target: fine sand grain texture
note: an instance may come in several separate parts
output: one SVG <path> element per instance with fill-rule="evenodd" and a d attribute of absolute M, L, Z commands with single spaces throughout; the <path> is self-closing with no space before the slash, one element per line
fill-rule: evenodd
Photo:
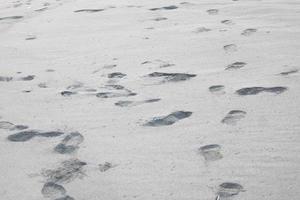
<path fill-rule="evenodd" d="M 193 200 L 299 200 L 300 194 L 300 6 L 299 0 L 190 0 L 186 1 L 170 0 L 44 0 L 1 0 L 0 7 L 0 200 Z"/>

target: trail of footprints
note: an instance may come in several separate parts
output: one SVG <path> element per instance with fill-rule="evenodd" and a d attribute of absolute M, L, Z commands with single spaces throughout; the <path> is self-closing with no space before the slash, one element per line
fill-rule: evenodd
<path fill-rule="evenodd" d="M 59 154 L 73 155 L 72 158 L 66 160 L 62 162 L 54 169 L 41 169 L 41 175 L 46 179 L 41 191 L 43 197 L 57 200 L 76 200 L 70 196 L 63 185 L 68 183 L 78 178 L 82 178 L 86 176 L 85 168 L 87 163 L 78 159 L 74 156 L 79 149 L 85 138 L 78 132 L 65 133 L 60 131 L 50 131 L 30 130 L 28 126 L 24 125 L 16 125 L 10 122 L 4 121 L 0 121 L 0 129 L 16 132 L 8 136 L 7 140 L 11 142 L 28 142 L 36 137 L 45 138 L 50 138 L 63 137 L 59 143 L 53 147 L 53 152 Z M 107 84 L 99 89 L 86 86 L 80 81 L 66 87 L 67 88 L 59 93 L 63 96 L 68 97 L 81 94 L 94 96 L 101 99 L 114 98 L 125 98 L 138 95 L 117 82 L 127 78 L 127 74 L 116 71 L 105 75 L 108 79 Z M 147 127 L 161 127 L 170 126 L 180 121 L 185 120 L 193 115 L 191 111 L 178 110 L 165 115 L 154 117 L 145 122 L 142 126 Z M 174 83 L 187 81 L 197 76 L 196 74 L 182 73 L 173 73 L 155 71 L 145 75 L 144 78 L 156 81 L 159 84 Z M 229 200 L 241 192 L 245 191 L 242 185 L 232 182 L 223 182 L 216 188 L 216 200 Z M 254 86 L 241 88 L 235 91 L 235 95 L 242 96 L 257 95 L 261 93 L 281 94 L 289 89 L 283 86 L 269 87 Z M 200 147 L 198 151 L 206 162 L 214 162 L 223 159 L 222 146 L 218 144 L 207 144 Z M 235 126 L 246 117 L 247 112 L 243 110 L 230 110 L 219 123 L 230 126 Z M 131 100 L 119 100 L 113 105 L 124 108 L 162 101 L 160 98 L 151 98 L 149 99 L 135 101 Z M 0 82 L 21 81 L 29 81 L 35 79 L 34 74 L 22 77 L 18 77 L 0 76 Z M 175 64 L 159 60 L 141 62 L 142 65 L 157 65 L 161 68 L 168 68 L 174 66 Z M 226 66 L 224 70 L 229 71 L 240 70 L 247 66 L 247 62 L 237 61 Z M 212 85 L 208 89 L 211 94 L 218 95 L 226 94 L 224 85 Z M 104 172 L 118 165 L 106 162 L 98 165 L 99 172 Z M 237 44 L 228 44 L 223 46 L 223 50 L 227 53 L 235 53 L 238 49 Z M 174 5 L 161 7 L 151 8 L 148 11 L 165 11 L 179 9 Z M 95 13 L 104 11 L 107 9 L 81 9 L 73 11 L 76 13 Z M 241 35 L 246 36 L 250 36 L 257 32 L 257 29 L 251 28 L 242 31 Z M 102 70 L 110 70 L 116 68 L 116 64 L 105 65 L 102 69 L 95 70 L 92 74 L 96 74 Z M 298 73 L 297 69 L 281 72 L 279 75 L 283 76 Z M 210 15 L 219 15 L 219 9 L 210 9 L 205 12 Z M 12 20 L 21 19 L 22 16 L 1 17 L 0 20 Z M 199 33 L 211 31 L 212 30 L 201 26 L 194 33 Z M 225 25 L 232 25 L 236 24 L 231 20 L 227 19 L 220 22 Z M 159 21 L 167 20 L 167 18 L 161 17 L 152 20 Z M 48 86 L 44 83 L 40 83 L 39 87 L 44 89 Z M 36 39 L 33 36 L 27 40 Z"/>

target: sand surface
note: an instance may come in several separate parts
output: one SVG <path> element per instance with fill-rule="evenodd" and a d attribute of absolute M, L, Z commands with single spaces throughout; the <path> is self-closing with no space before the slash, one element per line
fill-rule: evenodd
<path fill-rule="evenodd" d="M 239 200 L 298 200 L 300 195 L 300 71 L 300 0 L 191 0 L 187 1 L 111 0 L 1 0 L 0 11 L 0 200 L 121 200 Z"/>

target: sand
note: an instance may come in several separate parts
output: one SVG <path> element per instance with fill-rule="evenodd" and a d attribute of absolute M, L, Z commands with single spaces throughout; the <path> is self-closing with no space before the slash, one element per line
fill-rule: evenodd
<path fill-rule="evenodd" d="M 266 200 L 298 200 L 300 195 L 300 122 L 300 71 L 300 23 L 300 2 L 296 0 L 216 0 L 162 1 L 130 0 L 126 1 L 68 0 L 1 0 L 0 12 L 0 200 L 39 200 L 43 199 L 58 200 L 97 200 L 101 199 L 118 200 L 122 199 L 149 200 L 231 200 L 236 199 L 251 200 L 255 199 Z"/>

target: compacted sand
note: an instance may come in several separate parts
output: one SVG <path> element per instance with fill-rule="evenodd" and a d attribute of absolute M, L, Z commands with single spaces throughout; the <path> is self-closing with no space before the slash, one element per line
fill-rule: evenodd
<path fill-rule="evenodd" d="M 119 1 L 115 0 L 1 0 L 0 8 L 0 200 L 121 200 L 231 200 L 235 199 L 252 200 L 298 200 L 300 195 L 300 70 L 300 2 L 296 0 L 196 0 L 185 1 L 169 0 L 160 1 L 138 0 Z"/>

